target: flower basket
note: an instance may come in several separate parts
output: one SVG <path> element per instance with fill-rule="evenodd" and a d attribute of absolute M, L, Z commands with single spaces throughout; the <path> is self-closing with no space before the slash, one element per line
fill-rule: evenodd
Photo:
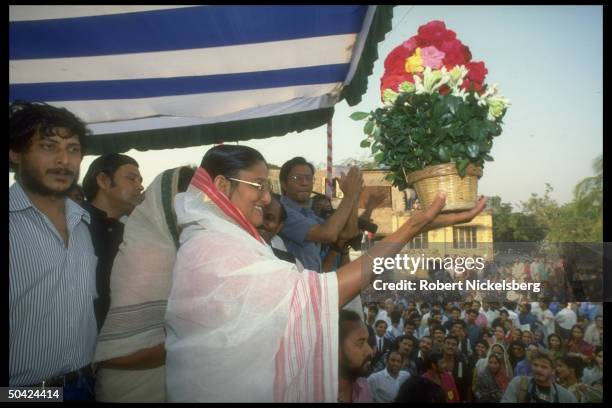
<path fill-rule="evenodd" d="M 465 177 L 461 177 L 458 173 L 455 163 L 447 163 L 433 166 L 428 166 L 421 170 L 407 174 L 406 181 L 409 186 L 413 186 L 424 209 L 428 208 L 433 202 L 438 192 L 443 191 L 447 192 L 446 202 L 442 212 L 460 211 L 473 208 L 476 204 L 478 199 L 477 186 L 478 180 L 482 175 L 482 168 L 469 164 L 466 168 Z"/>
<path fill-rule="evenodd" d="M 392 50 L 385 60 L 385 72 L 381 79 L 381 98 L 384 106 L 370 112 L 354 112 L 350 117 L 355 120 L 366 120 L 363 130 L 367 137 L 361 143 L 361 147 L 370 147 L 375 162 L 380 168 L 388 170 L 387 179 L 400 189 L 413 185 L 420 200 L 425 207 L 429 206 L 438 191 L 446 191 L 447 197 L 443 212 L 473 208 L 477 202 L 477 182 L 482 173 L 486 161 L 494 161 L 490 154 L 494 138 L 502 134 L 502 120 L 510 103 L 498 90 L 496 84 L 485 84 L 485 78 L 488 72 L 483 61 L 473 61 L 471 51 L 456 38 L 455 32 L 448 30 L 442 21 L 432 21 L 420 27 L 417 34 Z"/>

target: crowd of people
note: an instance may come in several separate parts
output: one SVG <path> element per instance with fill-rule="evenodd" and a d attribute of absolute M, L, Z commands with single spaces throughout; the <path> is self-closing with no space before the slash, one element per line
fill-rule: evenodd
<path fill-rule="evenodd" d="M 401 297 L 369 304 L 363 310 L 370 353 L 362 357 L 368 361 L 367 369 L 353 375 L 367 378 L 368 393 L 360 391 L 361 399 L 379 402 L 577 402 L 603 402 L 603 303 L 562 303 L 545 300 L 537 302 L 503 302 L 474 300 L 470 298 L 460 302 L 435 303 L 413 302 Z M 425 381 L 434 383 L 422 387 Z"/>
<path fill-rule="evenodd" d="M 593 401 L 601 398 L 603 317 L 600 305 L 559 303 L 545 299 L 535 303 L 505 303 L 465 298 L 458 302 L 419 302 L 399 297 L 377 304 L 363 304 L 360 294 L 373 281 L 373 258 L 396 256 L 419 233 L 472 220 L 487 205 L 483 197 L 471 211 L 443 214 L 443 192 L 428 209 L 417 211 L 392 234 L 373 244 L 371 212 L 383 200 L 373 194 L 365 202 L 365 210 L 359 213 L 359 199 L 364 189 L 361 172 L 355 166 L 337 180 L 344 196 L 335 210 L 327 199 L 312 198 L 314 167 L 300 156 L 284 162 L 280 172 L 281 194 L 272 194 L 265 157 L 247 146 L 219 145 L 207 150 L 199 167 L 184 166 L 161 171 L 145 190 L 137 161 L 125 154 L 102 154 L 86 169 L 82 188 L 77 185 L 82 157 L 86 153 L 88 128 L 70 111 L 41 103 L 16 102 L 9 105 L 10 137 L 9 164 L 16 181 L 9 189 L 9 303 L 10 307 L 9 386 L 63 387 L 65 400 L 113 402 L 282 402 L 434 401 L 565 400 Z M 364 250 L 359 258 L 350 260 L 349 248 Z"/>

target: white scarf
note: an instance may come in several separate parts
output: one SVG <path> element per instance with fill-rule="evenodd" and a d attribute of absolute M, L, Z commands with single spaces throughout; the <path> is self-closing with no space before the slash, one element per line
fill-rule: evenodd
<path fill-rule="evenodd" d="M 166 383 L 169 402 L 336 402 L 338 393 L 338 289 L 336 273 L 319 274 L 305 269 L 301 274 L 294 265 L 276 258 L 270 247 L 261 243 L 209 201 L 203 192 L 192 185 L 187 192 L 176 195 L 175 206 L 179 225 L 184 228 L 181 234 L 181 243 L 173 273 L 173 281 L 166 314 Z"/>

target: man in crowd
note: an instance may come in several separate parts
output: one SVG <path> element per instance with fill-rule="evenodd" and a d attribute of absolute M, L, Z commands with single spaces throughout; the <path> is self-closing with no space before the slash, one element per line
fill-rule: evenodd
<path fill-rule="evenodd" d="M 447 371 L 452 374 L 453 379 L 459 393 L 459 399 L 464 402 L 469 401 L 469 392 L 471 385 L 471 374 L 469 371 L 469 367 L 467 355 L 457 350 L 458 340 L 455 336 L 450 335 L 445 338 L 443 351 L 442 355 L 445 362 L 445 366 Z"/>
<path fill-rule="evenodd" d="M 478 312 L 476 309 L 469 309 L 466 314 L 466 330 L 469 341 L 473 346 L 480 339 L 486 325 L 483 327 L 477 324 Z"/>
<path fill-rule="evenodd" d="M 558 384 L 554 380 L 554 365 L 553 360 L 548 353 L 538 350 L 532 354 L 532 364 L 533 376 L 520 376 L 514 377 L 508 386 L 500 402 L 507 403 L 576 403 L 577 401 L 574 395 L 566 389 Z"/>
<path fill-rule="evenodd" d="M 563 302 L 560 304 L 561 310 L 555 315 L 555 321 L 558 333 L 564 341 L 569 339 L 572 327 L 577 323 L 577 316 L 571 306 L 571 303 Z"/>
<path fill-rule="evenodd" d="M 262 237 L 271 247 L 277 258 L 278 258 L 297 265 L 299 270 L 303 270 L 303 266 L 299 262 L 295 256 L 288 252 L 283 241 L 278 235 L 278 234 L 282 228 L 287 217 L 286 211 L 280 202 L 280 195 L 271 192 L 271 202 L 263 208 L 263 221 L 262 226 L 258 227 L 258 231 Z"/>
<path fill-rule="evenodd" d="M 119 220 L 123 217 L 129 216 L 136 206 L 144 200 L 142 178 L 139 171 L 138 164 L 133 158 L 122 154 L 107 154 L 99 157 L 92 162 L 83 180 L 83 188 L 86 200 L 83 206 L 89 213 L 92 221 L 89 225 L 95 251 L 98 258 L 97 274 L 97 286 L 98 297 L 95 302 L 95 307 L 98 330 L 102 327 L 110 306 L 110 278 L 113 262 L 123 238 L 124 224 Z"/>
<path fill-rule="evenodd" d="M 436 352 L 440 352 L 440 354 L 443 350 L 444 345 L 445 331 L 443 327 L 439 325 L 434 325 L 431 331 L 433 342 L 432 350 Z"/>
<path fill-rule="evenodd" d="M 519 323 L 522 325 L 529 325 L 529 330 L 533 331 L 537 323 L 537 319 L 535 315 L 531 313 L 532 305 L 528 302 L 524 302 L 520 304 Z"/>
<path fill-rule="evenodd" d="M 349 239 L 358 233 L 357 224 L 357 210 L 358 200 L 363 188 L 363 182 L 361 173 L 357 167 L 352 167 L 346 176 L 340 178 L 339 183 L 344 196 L 336 211 L 326 220 L 317 217 L 310 207 L 310 196 L 312 192 L 314 179 L 314 167 L 302 157 L 296 157 L 283 164 L 279 176 L 283 195 L 281 201 L 287 212 L 288 216 L 281 233 L 288 250 L 301 261 L 306 269 L 322 272 L 322 261 L 320 256 L 322 243 L 332 244 L 337 242 L 340 238 Z"/>
<path fill-rule="evenodd" d="M 397 351 L 391 351 L 387 356 L 386 367 L 384 370 L 371 374 L 368 378 L 368 386 L 376 402 L 392 402 L 397 395 L 400 387 L 403 383 L 406 380 L 410 377 L 410 373 L 407 371 L 400 370 L 403 361 L 401 354 Z"/>
<path fill-rule="evenodd" d="M 9 105 L 9 168 L 15 172 L 15 182 L 9 189 L 9 385 L 29 387 L 63 387 L 65 400 L 93 400 L 93 378 L 90 366 L 95 349 L 97 332 L 93 301 L 96 296 L 95 275 L 97 261 L 87 224 L 90 220 L 90 214 L 66 196 L 77 180 L 88 131 L 83 122 L 67 110 L 40 103 L 14 102 Z"/>
<path fill-rule="evenodd" d="M 369 389 L 366 377 L 370 371 L 371 366 L 372 350 L 368 343 L 368 332 L 365 325 L 359 315 L 353 311 L 347 310 L 339 310 L 339 391 L 338 396 L 339 402 L 374 402 L 373 398 Z"/>
<path fill-rule="evenodd" d="M 450 333 L 452 325 L 456 322 L 460 321 L 461 311 L 458 307 L 453 306 L 450 311 L 450 317 L 443 325 L 444 328 L 446 332 Z"/>
<path fill-rule="evenodd" d="M 418 371 L 415 359 L 412 357 L 416 355 L 416 347 L 418 342 L 417 339 L 412 336 L 408 335 L 409 336 L 402 336 L 398 338 L 398 350 L 402 358 L 402 364 L 400 369 L 409 372 L 413 376 L 418 375 Z"/>
<path fill-rule="evenodd" d="M 463 320 L 455 321 L 451 328 L 450 334 L 458 339 L 458 346 L 457 348 L 458 352 L 462 353 L 466 356 L 472 355 L 472 344 L 470 340 L 466 334 L 466 324 Z"/>
<path fill-rule="evenodd" d="M 393 345 L 393 341 L 386 336 L 387 326 L 386 322 L 383 320 L 378 320 L 375 324 L 374 348 L 375 352 L 372 360 L 372 364 L 374 368 L 374 371 L 378 371 L 384 368 L 385 354 L 391 349 Z"/>
<path fill-rule="evenodd" d="M 416 361 L 417 371 L 420 376 L 427 370 L 426 364 L 426 360 L 431 352 L 432 352 L 433 342 L 431 337 L 426 335 L 422 337 L 419 341 L 419 350 Z"/>

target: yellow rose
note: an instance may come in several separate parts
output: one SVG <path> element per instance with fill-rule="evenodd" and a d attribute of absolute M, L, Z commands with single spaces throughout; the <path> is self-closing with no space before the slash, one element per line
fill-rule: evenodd
<path fill-rule="evenodd" d="M 423 62 L 421 56 L 421 49 L 417 47 L 413 55 L 406 59 L 405 68 L 406 72 L 411 73 L 418 73 L 424 71 Z"/>

